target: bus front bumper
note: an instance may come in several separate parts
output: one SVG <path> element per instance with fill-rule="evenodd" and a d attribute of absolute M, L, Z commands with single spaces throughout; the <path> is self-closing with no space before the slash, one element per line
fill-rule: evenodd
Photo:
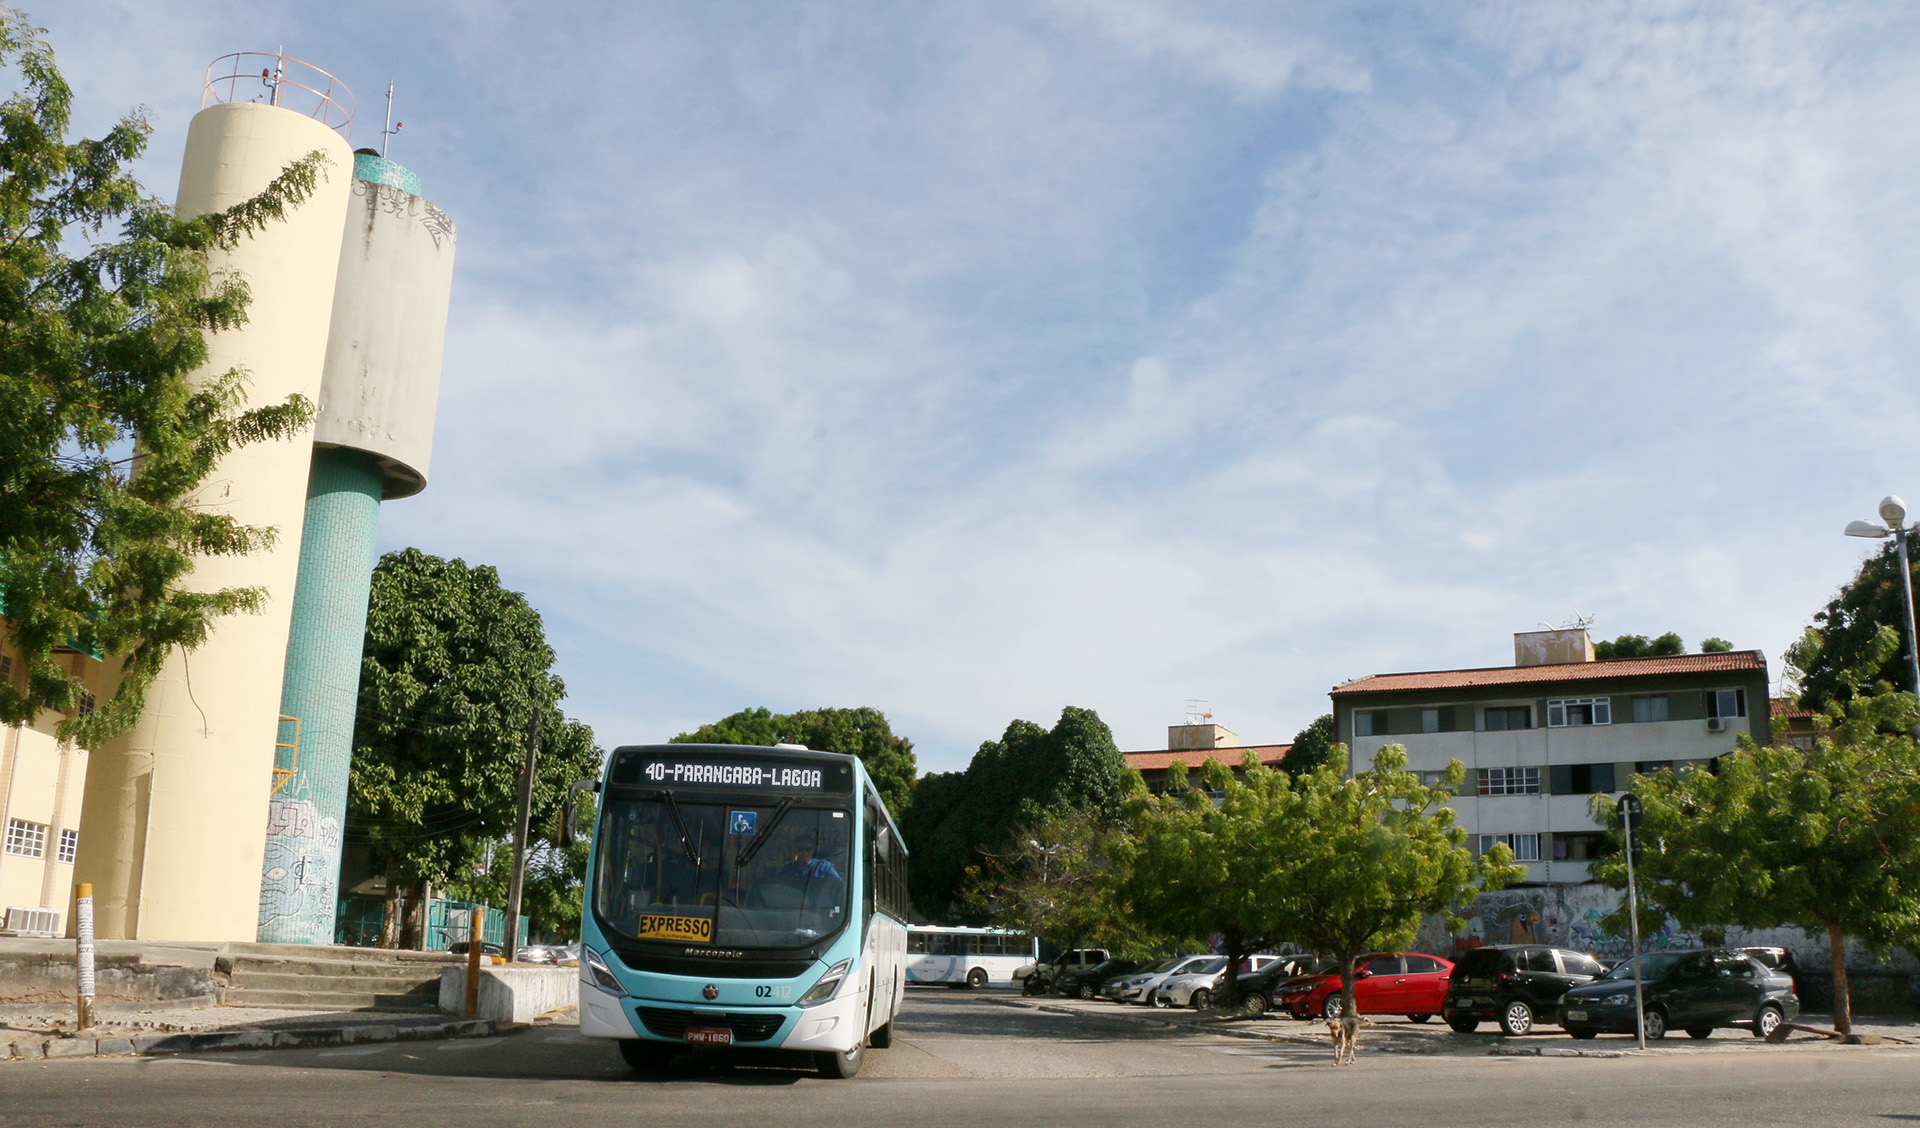
<path fill-rule="evenodd" d="M 792 1050 L 846 1052 L 864 1040 L 863 1020 L 866 1013 L 864 991 L 854 990 L 816 1005 L 754 1008 L 755 1017 L 781 1017 L 780 1029 L 767 1038 L 734 1037 L 734 1048 L 774 1048 Z M 711 1015 L 710 1028 L 732 1027 L 725 1016 L 742 1014 L 742 1008 L 705 1007 L 616 996 L 583 980 L 579 996 L 580 1029 L 583 1036 L 670 1042 L 677 1040 L 651 1032 L 637 1014 L 639 1006 L 656 1007 L 686 1015 L 690 1025 L 700 1023 L 700 1016 Z"/>

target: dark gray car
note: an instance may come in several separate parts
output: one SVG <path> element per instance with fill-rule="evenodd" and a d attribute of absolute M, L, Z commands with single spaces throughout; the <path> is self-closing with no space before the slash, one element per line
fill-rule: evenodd
<path fill-rule="evenodd" d="M 1505 1035 L 1517 1037 L 1526 1034 L 1538 1023 L 1558 1023 L 1557 1002 L 1570 988 L 1591 982 L 1606 971 L 1602 963 L 1581 952 L 1538 945 L 1504 945 L 1478 948 L 1464 953 L 1456 962 L 1443 1007 L 1443 1017 L 1456 1032 L 1472 1032 L 1483 1020 L 1497 1021 Z"/>
<path fill-rule="evenodd" d="M 1740 952 L 1722 949 L 1651 953 L 1642 957 L 1647 1039 L 1663 1038 L 1669 1029 L 1682 1029 L 1695 1039 L 1708 1038 L 1716 1027 L 1743 1026 L 1761 1038 L 1798 1015 L 1799 1001 L 1789 977 Z M 1627 961 L 1592 983 L 1569 990 L 1560 1002 L 1563 1028 L 1574 1038 L 1591 1038 L 1601 1032 L 1634 1033 L 1634 975 L 1632 961 Z"/>

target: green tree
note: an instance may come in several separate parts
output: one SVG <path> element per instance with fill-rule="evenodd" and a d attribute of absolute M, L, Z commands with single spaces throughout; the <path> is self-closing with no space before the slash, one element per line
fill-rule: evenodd
<path fill-rule="evenodd" d="M 1292 775 L 1262 765 L 1250 751 L 1243 758 L 1243 780 L 1214 758 L 1201 771 L 1201 787 L 1190 787 L 1184 764 L 1171 764 L 1165 789 L 1157 797 L 1141 789 L 1130 798 L 1127 813 L 1134 840 L 1124 893 L 1131 911 L 1154 931 L 1175 935 L 1219 936 L 1229 963 L 1217 999 L 1229 1004 L 1238 998 L 1237 969 L 1244 956 L 1287 939 L 1292 922 L 1286 905 L 1272 896 L 1276 877 L 1296 861 Z"/>
<path fill-rule="evenodd" d="M 521 594 L 503 589 L 495 568 L 439 558 L 410 548 L 384 555 L 373 575 L 348 799 L 348 829 L 366 835 L 376 867 L 387 875 L 390 908 L 405 890 L 416 905 L 424 882 L 447 882 L 471 873 L 512 830 L 527 734 L 536 711 L 542 718 L 532 824 L 549 843 L 556 839 L 558 810 L 571 781 L 598 776 L 602 756 L 589 729 L 560 715 L 556 705 L 565 694 L 540 617 Z M 398 943 L 398 922 L 390 913 L 382 942 Z"/>
<path fill-rule="evenodd" d="M 1645 812 L 1636 832 L 1646 847 L 1634 874 L 1644 909 L 1666 914 L 1688 929 L 1797 927 L 1828 937 L 1834 986 L 1834 1021 L 1842 1033 L 1851 1031 L 1850 997 L 1845 962 L 1845 938 L 1851 936 L 1882 958 L 1895 947 L 1920 945 L 1920 753 L 1911 737 L 1886 731 L 1912 723 L 1913 697 L 1901 694 L 1858 699 L 1830 735 L 1818 738 L 1810 752 L 1779 744 L 1762 749 L 1742 735 L 1739 750 L 1718 760 L 1716 771 L 1668 769 L 1632 780 Z M 1626 860 L 1617 853 L 1592 863 L 1593 878 L 1619 889 L 1626 885 Z M 1619 835 L 1620 817 L 1611 797 L 1594 796 L 1592 816 Z"/>
<path fill-rule="evenodd" d="M 19 11 L 0 9 L 0 60 L 22 84 L 0 107 L 0 587 L 7 640 L 20 650 L 25 678 L 0 683 L 0 723 L 29 724 L 41 709 L 74 712 L 81 686 L 55 657 L 67 645 L 123 662 L 118 689 L 89 715 L 62 722 L 60 736 L 96 748 L 139 716 L 146 691 L 171 649 L 199 646 L 219 616 L 260 609 L 260 589 L 179 590 L 196 557 L 247 554 L 271 543 L 278 532 L 191 507 L 185 500 L 228 453 L 248 444 L 295 436 L 311 421 L 313 404 L 297 394 L 280 403 L 248 405 L 245 374 L 237 370 L 188 380 L 208 359 L 206 335 L 243 325 L 250 296 L 243 279 L 209 271 L 209 252 L 238 245 L 309 198 L 327 158 L 317 151 L 288 168 L 260 196 L 220 213 L 184 219 L 142 189 L 129 169 L 145 150 L 151 128 L 138 112 L 121 119 L 102 138 L 67 141 L 72 96 L 47 45 Z"/>
<path fill-rule="evenodd" d="M 1295 780 L 1292 789 L 1278 799 L 1283 811 L 1270 820 L 1268 834 L 1291 843 L 1286 863 L 1255 887 L 1256 894 L 1284 916 L 1286 939 L 1337 958 L 1342 973 L 1342 1005 L 1352 1012 L 1355 956 L 1370 950 L 1400 948 L 1410 942 L 1423 919 L 1436 914 L 1454 924 L 1453 907 L 1477 894 L 1502 888 L 1526 875 L 1503 844 L 1476 858 L 1449 805 L 1464 782 L 1464 767 L 1454 760 L 1435 786 L 1422 785 L 1417 775 L 1407 770 L 1404 746 L 1389 743 L 1376 754 L 1369 769 L 1346 779 L 1332 764 Z M 1346 760 L 1344 745 L 1336 758 Z"/>
<path fill-rule="evenodd" d="M 948 919 L 956 910 L 968 868 L 979 864 L 985 855 L 1005 851 L 1016 827 L 1036 823 L 1057 812 L 1082 811 L 1110 820 L 1118 815 L 1128 787 L 1128 769 L 1107 725 L 1091 710 L 1067 706 L 1051 730 L 1026 720 L 1011 721 L 999 740 L 983 742 L 959 781 L 936 784 L 929 804 L 939 808 L 939 817 L 919 817 L 910 809 L 909 825 L 902 828 L 912 855 L 913 900 L 922 913 L 934 919 Z M 913 804 L 920 805 L 928 780 L 922 780 Z"/>
<path fill-rule="evenodd" d="M 1596 660 L 1622 659 L 1686 654 L 1685 642 L 1678 633 L 1669 632 L 1651 640 L 1642 635 L 1623 635 L 1613 640 L 1597 642 L 1594 646 Z"/>
<path fill-rule="evenodd" d="M 1700 653 L 1721 653 L 1730 652 L 1733 648 L 1731 643 L 1718 637 L 1709 637 L 1700 643 Z"/>
<path fill-rule="evenodd" d="M 1814 618 L 1810 634 L 1788 650 L 1787 661 L 1799 688 L 1800 704 L 1818 712 L 1833 704 L 1844 704 L 1858 694 L 1880 692 L 1879 687 L 1910 693 L 1915 689 L 1900 635 L 1904 630 L 1905 616 L 1898 555 L 1891 541 L 1863 563 L 1857 573 Z M 1882 645 L 1882 631 L 1895 631 L 1892 650 Z"/>
<path fill-rule="evenodd" d="M 916 770 L 912 741 L 894 734 L 883 712 L 872 708 L 823 708 L 776 716 L 764 707 L 746 709 L 715 722 L 671 738 L 671 742 L 730 744 L 770 746 L 782 742 L 803 744 L 811 749 L 855 756 L 861 760 L 897 821 L 901 818 L 912 797 Z"/>
<path fill-rule="evenodd" d="M 1307 774 L 1329 763 L 1338 744 L 1334 716 L 1329 712 L 1317 718 L 1297 734 L 1280 765 L 1283 770 L 1294 775 Z"/>
<path fill-rule="evenodd" d="M 969 870 L 961 901 L 967 909 L 1001 927 L 1029 933 L 1062 949 L 1099 944 L 1124 957 L 1140 957 L 1166 950 L 1178 942 L 1145 926 L 1142 917 L 1129 911 L 1122 897 L 1131 847 L 1127 828 L 1086 811 L 1069 809 L 1048 814 L 1036 823 L 1017 827 L 1004 851 L 990 854 Z"/>

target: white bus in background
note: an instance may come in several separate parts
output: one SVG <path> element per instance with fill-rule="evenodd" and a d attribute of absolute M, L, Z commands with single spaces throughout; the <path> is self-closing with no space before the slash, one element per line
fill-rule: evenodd
<path fill-rule="evenodd" d="M 1038 940 L 1023 933 L 987 928 L 908 925 L 906 976 L 908 983 L 945 984 L 955 987 L 981 988 L 989 985 L 1014 986 L 1013 970 L 1038 961 Z"/>

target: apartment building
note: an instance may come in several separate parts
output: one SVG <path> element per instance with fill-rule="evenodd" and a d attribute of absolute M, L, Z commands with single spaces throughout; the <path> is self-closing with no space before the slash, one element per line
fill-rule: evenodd
<path fill-rule="evenodd" d="M 1582 884 L 1604 836 L 1587 811 L 1593 794 L 1622 795 L 1634 773 L 1704 765 L 1734 749 L 1739 733 L 1767 743 L 1770 709 L 1766 659 L 1759 650 L 1597 661 L 1586 630 L 1516 633 L 1514 666 L 1373 675 L 1338 686 L 1331 692 L 1339 739 L 1350 746 L 1355 767 L 1363 767 L 1388 742 L 1406 746 L 1409 768 L 1432 782 L 1457 758 L 1466 768 L 1466 782 L 1452 804 L 1471 844 L 1481 851 L 1504 841 L 1527 866 L 1529 883 Z"/>
<path fill-rule="evenodd" d="M 1244 778 L 1244 761 L 1247 753 L 1252 752 L 1260 763 L 1276 769 L 1291 748 L 1292 744 L 1241 746 L 1239 737 L 1223 725 L 1211 723 L 1190 723 L 1168 726 L 1167 748 L 1122 753 L 1128 766 L 1140 771 L 1149 789 L 1157 794 L 1165 788 L 1168 771 L 1175 762 L 1184 765 L 1190 785 L 1199 785 L 1199 774 L 1207 762 L 1216 759 L 1233 770 L 1236 777 Z"/>

